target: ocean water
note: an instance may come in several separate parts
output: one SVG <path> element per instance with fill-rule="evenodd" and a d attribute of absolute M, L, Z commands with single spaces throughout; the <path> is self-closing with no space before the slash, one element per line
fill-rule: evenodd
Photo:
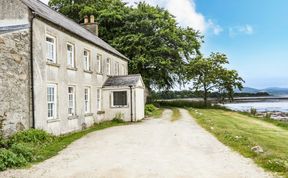
<path fill-rule="evenodd" d="M 284 112 L 288 113 L 288 101 L 280 101 L 274 102 L 270 101 L 267 101 L 263 102 L 254 102 L 238 103 L 234 103 L 224 104 L 224 106 L 232 110 L 239 111 L 250 111 L 251 108 L 255 108 L 258 112 L 263 112 L 267 111 L 270 112 L 275 111 Z"/>

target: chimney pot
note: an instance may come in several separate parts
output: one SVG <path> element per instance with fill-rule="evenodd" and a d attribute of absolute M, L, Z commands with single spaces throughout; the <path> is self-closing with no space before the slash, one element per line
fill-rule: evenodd
<path fill-rule="evenodd" d="M 94 15 L 90 15 L 90 23 L 95 23 L 95 19 Z"/>
<path fill-rule="evenodd" d="M 84 19 L 84 24 L 88 24 L 89 22 L 88 16 L 85 16 Z"/>

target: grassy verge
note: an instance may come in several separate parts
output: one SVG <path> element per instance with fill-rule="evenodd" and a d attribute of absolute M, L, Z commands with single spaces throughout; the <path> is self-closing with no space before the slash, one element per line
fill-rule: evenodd
<path fill-rule="evenodd" d="M 221 110 L 209 109 L 190 109 L 190 113 L 196 118 L 197 122 L 207 130 L 217 137 L 221 142 L 229 146 L 236 151 L 240 153 L 244 156 L 252 159 L 259 165 L 265 169 L 279 174 L 285 177 L 288 177 L 288 130 L 268 122 L 245 115 L 239 113 Z M 260 146 L 265 151 L 262 153 L 256 153 L 251 149 L 256 146 Z"/>
<path fill-rule="evenodd" d="M 23 167 L 28 166 L 32 163 L 40 162 L 50 158 L 56 155 L 74 141 L 80 138 L 89 133 L 111 127 L 116 126 L 124 125 L 128 123 L 118 120 L 114 120 L 112 121 L 108 121 L 97 124 L 85 130 L 57 137 L 51 135 L 41 130 L 36 130 L 32 129 L 27 131 L 19 132 L 7 139 L 0 139 L 0 172 L 9 168 L 19 168 Z"/>
<path fill-rule="evenodd" d="M 172 112 L 173 110 L 171 121 L 173 122 L 179 120 L 181 116 L 180 112 L 178 108 L 172 108 Z"/>
<path fill-rule="evenodd" d="M 162 108 L 158 108 L 152 104 L 147 104 L 145 107 L 145 117 L 147 117 L 160 118 L 162 116 L 164 109 Z"/>

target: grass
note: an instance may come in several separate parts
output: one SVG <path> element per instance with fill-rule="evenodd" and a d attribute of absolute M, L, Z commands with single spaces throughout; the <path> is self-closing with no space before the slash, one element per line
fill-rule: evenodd
<path fill-rule="evenodd" d="M 163 108 L 159 108 L 154 111 L 152 113 L 150 116 L 150 117 L 157 118 L 161 118 L 164 110 Z"/>
<path fill-rule="evenodd" d="M 228 111 L 211 109 L 189 109 L 190 113 L 194 116 L 199 124 L 218 138 L 218 140 L 227 145 L 244 156 L 253 159 L 257 164 L 265 169 L 279 174 L 280 175 L 288 178 L 288 130 L 285 128 L 275 125 L 275 124 L 246 115 L 240 113 Z M 255 153 L 250 149 L 255 146 L 260 146 L 264 149 L 264 153 Z"/>
<path fill-rule="evenodd" d="M 179 120 L 181 116 L 180 112 L 178 108 L 172 108 L 172 113 L 173 111 L 171 119 L 172 122 Z"/>

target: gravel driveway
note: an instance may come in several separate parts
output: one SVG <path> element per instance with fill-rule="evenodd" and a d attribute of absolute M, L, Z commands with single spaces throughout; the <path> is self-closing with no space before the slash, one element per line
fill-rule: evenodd
<path fill-rule="evenodd" d="M 0 173 L 0 177 L 9 177 L 38 178 L 42 177 L 57 178 L 82 178 L 96 177 L 119 178 L 141 178 L 148 177 L 183 178 L 212 178 L 216 177 L 223 178 L 258 178 L 271 177 L 251 161 L 232 151 L 199 126 L 196 123 L 186 110 L 180 109 L 182 118 L 175 122 L 170 122 L 171 110 L 166 110 L 161 119 L 151 119 L 138 124 L 111 128 L 105 130 L 92 133 L 75 142 L 56 156 L 42 163 L 35 165 L 31 169 L 11 170 Z"/>

